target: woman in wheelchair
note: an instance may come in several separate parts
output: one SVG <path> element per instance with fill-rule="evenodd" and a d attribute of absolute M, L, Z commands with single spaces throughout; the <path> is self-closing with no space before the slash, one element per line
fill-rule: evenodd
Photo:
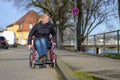
<path fill-rule="evenodd" d="M 44 14 L 44 15 L 40 17 L 39 21 L 31 30 L 28 37 L 28 48 L 31 49 L 32 47 L 32 42 L 32 38 L 35 37 L 34 41 L 34 45 L 33 46 L 35 46 L 35 48 L 39 56 L 38 60 L 42 59 L 43 57 L 46 58 L 47 58 L 47 53 L 48 49 L 47 48 L 51 46 L 50 37 L 50 33 L 52 36 L 54 46 L 56 44 L 55 41 L 56 37 L 56 33 L 54 29 L 54 25 L 49 21 L 49 17 L 50 18 L 48 14 Z"/>

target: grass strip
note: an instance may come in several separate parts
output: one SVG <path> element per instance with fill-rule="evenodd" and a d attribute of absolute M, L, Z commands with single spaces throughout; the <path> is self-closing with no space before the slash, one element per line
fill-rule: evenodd
<path fill-rule="evenodd" d="M 103 54 L 103 56 L 108 57 L 115 59 L 120 59 L 120 54 L 107 53 Z"/>
<path fill-rule="evenodd" d="M 76 75 L 79 79 L 80 80 L 103 80 L 99 78 L 93 76 L 88 73 L 84 72 L 77 72 L 75 73 Z"/>

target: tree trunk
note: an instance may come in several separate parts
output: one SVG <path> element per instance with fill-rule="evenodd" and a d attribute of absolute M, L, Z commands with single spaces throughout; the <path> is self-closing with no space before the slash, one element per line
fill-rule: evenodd
<path fill-rule="evenodd" d="M 57 35 L 56 34 L 57 37 L 57 48 L 62 48 L 63 38 L 63 30 L 60 29 L 60 25 L 57 25 L 56 29 L 57 33 L 56 31 Z"/>
<path fill-rule="evenodd" d="M 82 45 L 81 47 L 83 40 L 82 42 L 82 37 L 81 33 L 82 35 L 81 28 L 82 20 L 83 16 L 82 18 L 83 15 L 82 10 L 82 0 L 77 0 L 77 6 L 79 10 L 78 18 L 77 29 L 77 49 L 81 51 L 82 51 Z"/>
<path fill-rule="evenodd" d="M 118 0 L 118 9 L 119 21 L 120 19 L 120 0 Z"/>
<path fill-rule="evenodd" d="M 63 25 L 59 25 L 59 48 L 62 48 L 63 38 L 63 31 L 65 30 L 61 29 L 61 26 Z"/>
<path fill-rule="evenodd" d="M 57 30 L 56 34 L 57 33 L 56 37 L 57 35 L 57 48 L 60 48 L 60 35 L 59 26 L 55 27 L 57 28 L 56 32 Z"/>

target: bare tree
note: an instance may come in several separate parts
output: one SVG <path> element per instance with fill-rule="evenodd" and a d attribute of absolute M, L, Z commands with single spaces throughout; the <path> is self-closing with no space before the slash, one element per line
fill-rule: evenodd
<path fill-rule="evenodd" d="M 82 43 L 85 39 L 94 29 L 95 28 L 100 24 L 106 20 L 107 22 L 108 17 L 109 17 L 114 14 L 113 10 L 114 11 L 116 10 L 114 6 L 117 6 L 115 5 L 114 4 L 112 8 L 111 6 L 114 2 L 115 3 L 116 0 L 77 0 L 77 6 L 79 9 L 78 19 L 77 30 L 76 29 L 77 33 L 77 43 L 78 41 L 77 45 L 79 50 L 82 48 L 80 48 Z M 57 38 L 60 39 L 60 42 L 64 41 L 63 40 L 63 32 L 67 27 L 71 26 L 71 24 L 67 24 L 70 17 L 68 16 L 68 12 L 69 14 L 72 8 L 73 8 L 74 0 L 21 0 L 23 1 L 17 0 L 6 0 L 8 1 L 12 1 L 16 4 L 15 5 L 20 7 L 20 6 L 24 7 L 23 6 L 27 8 L 32 7 L 38 7 L 41 11 L 41 9 L 45 12 L 49 13 L 57 29 L 60 34 L 59 33 L 60 38 Z"/>
<path fill-rule="evenodd" d="M 68 19 L 69 21 L 70 16 L 68 16 L 68 13 L 72 11 L 71 10 L 72 6 L 71 8 L 72 3 L 70 2 L 68 1 L 70 0 L 21 0 L 23 1 L 17 0 L 4 0 L 7 1 L 13 1 L 14 5 L 15 5 L 20 8 L 26 8 L 35 7 L 39 8 L 39 9 L 44 11 L 44 12 L 49 14 L 50 15 L 55 26 L 57 31 L 59 34 L 58 33 L 58 38 L 56 38 L 60 41 L 57 41 L 61 43 L 63 42 L 63 31 L 64 31 L 66 27 L 70 27 L 71 25 L 72 24 L 68 24 Z M 60 43 L 56 43 L 58 44 Z"/>
<path fill-rule="evenodd" d="M 62 42 L 63 44 L 63 32 L 66 28 L 71 26 L 71 24 L 66 24 L 68 21 L 70 17 L 69 15 L 68 17 L 68 13 L 71 12 L 71 7 L 72 9 L 71 4 L 73 4 L 68 1 L 70 0 L 45 0 L 44 3 L 39 2 L 39 0 L 37 1 L 32 0 L 33 5 L 41 8 L 45 10 L 44 11 L 50 14 L 52 18 L 54 24 L 55 24 L 57 29 L 56 29 L 58 33 L 58 35 L 57 39 L 58 43 L 56 43 L 61 45 Z"/>
<path fill-rule="evenodd" d="M 81 45 L 82 43 L 89 34 L 100 24 L 105 21 L 105 18 L 106 20 L 108 16 L 109 17 L 114 10 L 115 7 L 111 7 L 111 5 L 113 2 L 113 0 L 77 0 L 77 5 L 80 11 L 79 15 L 78 13 L 78 18 L 77 33 L 77 39 L 78 37 L 77 41 L 78 43 L 77 45 L 79 50 L 81 50 L 82 45 Z"/>
<path fill-rule="evenodd" d="M 120 18 L 120 0 L 118 0 L 118 8 L 119 20 Z"/>

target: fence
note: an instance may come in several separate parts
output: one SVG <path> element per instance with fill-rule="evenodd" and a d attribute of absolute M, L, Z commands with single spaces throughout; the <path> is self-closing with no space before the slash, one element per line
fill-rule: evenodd
<path fill-rule="evenodd" d="M 120 43 L 120 30 L 115 30 L 117 31 L 113 31 L 99 34 L 91 35 L 87 37 L 83 43 L 83 45 L 87 48 L 85 49 L 89 52 L 90 49 L 92 51 L 93 49 L 93 53 L 98 53 L 96 54 L 105 53 L 120 53 L 120 45 L 119 47 Z"/>

